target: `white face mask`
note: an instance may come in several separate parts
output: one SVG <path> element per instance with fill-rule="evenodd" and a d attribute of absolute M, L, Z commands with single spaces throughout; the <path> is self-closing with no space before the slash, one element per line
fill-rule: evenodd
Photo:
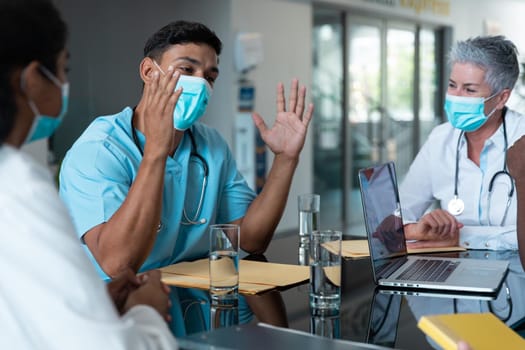
<path fill-rule="evenodd" d="M 61 123 L 68 109 L 69 89 L 69 83 L 61 83 L 48 69 L 41 65 L 39 68 L 46 77 L 61 89 L 62 95 L 62 105 L 58 116 L 57 117 L 41 115 L 35 103 L 30 99 L 27 101 L 35 116 L 33 123 L 24 143 L 29 143 L 52 136 Z M 24 90 L 24 84 L 22 81 L 22 90 Z M 22 73 L 22 77 L 25 77 L 24 73 Z"/>

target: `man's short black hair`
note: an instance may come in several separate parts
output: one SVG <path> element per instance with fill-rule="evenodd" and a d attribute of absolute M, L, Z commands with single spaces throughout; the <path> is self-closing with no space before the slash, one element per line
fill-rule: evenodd
<path fill-rule="evenodd" d="M 11 131 L 14 124 L 14 119 L 17 112 L 15 99 L 12 86 L 11 77 L 14 71 L 24 67 L 33 61 L 38 61 L 56 75 L 56 64 L 59 54 L 65 47 L 67 36 L 67 27 L 56 7 L 50 0 L 0 0 L 0 128 L 0 144 L 2 144 Z"/>
<path fill-rule="evenodd" d="M 218 56 L 220 55 L 222 47 L 222 43 L 215 33 L 203 24 L 196 22 L 180 21 L 176 21 L 170 23 L 163 27 L 151 36 L 147 41 L 144 48 L 144 57 L 149 57 L 157 59 L 167 50 L 172 46 L 178 44 L 187 44 L 191 43 L 200 44 L 206 44 L 213 48 Z"/>

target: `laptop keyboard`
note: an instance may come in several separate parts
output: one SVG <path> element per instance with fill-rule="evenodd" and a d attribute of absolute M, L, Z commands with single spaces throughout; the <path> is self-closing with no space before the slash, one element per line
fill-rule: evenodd
<path fill-rule="evenodd" d="M 396 278 L 396 280 L 414 280 L 421 281 L 440 282 L 444 282 L 460 263 L 459 261 L 443 260 L 434 260 L 420 259 L 415 261 L 415 262 Z"/>

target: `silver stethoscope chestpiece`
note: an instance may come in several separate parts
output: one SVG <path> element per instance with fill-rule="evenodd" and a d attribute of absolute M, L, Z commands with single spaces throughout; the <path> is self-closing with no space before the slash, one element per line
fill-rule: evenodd
<path fill-rule="evenodd" d="M 454 198 L 449 201 L 447 209 L 448 209 L 449 213 L 455 216 L 457 216 L 463 213 L 464 209 L 464 204 L 463 200 L 462 200 L 456 196 L 454 196 Z"/>

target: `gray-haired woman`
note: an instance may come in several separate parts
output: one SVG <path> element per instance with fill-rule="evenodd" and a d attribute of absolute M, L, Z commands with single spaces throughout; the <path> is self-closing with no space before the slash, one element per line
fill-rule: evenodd
<path fill-rule="evenodd" d="M 525 133 L 525 119 L 518 113 L 507 108 L 506 104 L 519 75 L 518 53 L 515 45 L 503 36 L 483 36 L 457 42 L 450 51 L 449 60 L 451 68 L 444 108 L 449 122 L 438 126 L 433 130 L 411 165 L 400 189 L 402 207 L 407 238 L 411 247 L 431 247 L 460 245 L 466 248 L 500 250 L 517 249 L 516 226 L 516 208 L 517 204 L 513 180 L 507 171 L 506 158 L 507 149 Z M 437 200 L 439 209 L 429 210 Z"/>

